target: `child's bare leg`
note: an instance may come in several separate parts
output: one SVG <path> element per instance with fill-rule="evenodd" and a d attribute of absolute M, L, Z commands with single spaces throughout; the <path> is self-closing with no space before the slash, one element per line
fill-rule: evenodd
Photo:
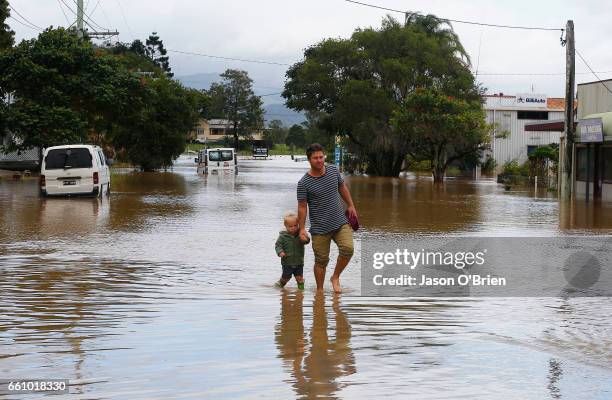
<path fill-rule="evenodd" d="M 277 286 L 282 287 L 283 287 L 289 282 L 290 278 L 291 277 L 287 278 L 281 275 L 281 277 L 277 283 Z"/>

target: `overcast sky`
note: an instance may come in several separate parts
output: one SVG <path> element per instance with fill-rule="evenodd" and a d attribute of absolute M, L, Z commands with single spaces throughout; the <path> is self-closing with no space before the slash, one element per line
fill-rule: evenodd
<path fill-rule="evenodd" d="M 301 59 L 304 48 L 328 37 L 349 37 L 356 27 L 378 27 L 387 12 L 349 3 L 343 0 L 259 0 L 86 0 L 86 12 L 98 25 L 120 31 L 119 41 L 130 42 L 135 38 L 145 39 L 152 31 L 157 31 L 168 49 L 203 53 L 220 56 L 288 63 Z M 609 40 L 612 36 L 612 1 L 552 1 L 530 0 L 498 1 L 488 0 L 468 1 L 432 0 L 425 2 L 390 0 L 361 0 L 365 2 L 395 9 L 432 13 L 440 17 L 497 24 L 564 28 L 567 20 L 574 19 L 577 47 L 595 71 L 611 71 L 599 74 L 602 79 L 612 77 L 612 56 Z M 564 75 L 550 76 L 496 76 L 483 74 L 500 73 L 565 73 L 565 50 L 559 43 L 560 32 L 531 31 L 489 28 L 454 23 L 454 28 L 471 57 L 473 68 L 481 73 L 478 78 L 491 93 L 515 94 L 534 91 L 560 97 L 564 95 Z M 171 53 L 171 66 L 176 76 L 204 73 L 222 72 L 228 67 L 248 70 L 260 93 L 281 91 L 284 80 L 285 66 L 263 65 Z M 62 1 L 76 9 L 74 0 L 9 0 L 15 9 L 39 27 L 68 25 L 60 7 Z M 26 28 L 9 18 L 8 22 L 16 32 L 18 40 L 35 37 L 38 31 Z M 597 80 L 592 74 L 580 74 L 589 70 L 577 57 L 577 83 Z M 62 3 L 63 10 L 72 24 L 75 15 Z M 390 13 L 401 20 L 403 15 Z"/>

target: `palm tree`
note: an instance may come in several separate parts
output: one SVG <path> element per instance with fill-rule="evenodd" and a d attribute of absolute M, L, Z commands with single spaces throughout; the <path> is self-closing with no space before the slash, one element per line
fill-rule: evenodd
<path fill-rule="evenodd" d="M 424 15 L 417 13 L 406 13 L 404 27 L 411 27 L 416 30 L 421 31 L 429 35 L 436 37 L 440 42 L 445 44 L 449 49 L 453 49 L 454 54 L 464 60 L 468 66 L 471 64 L 469 56 L 460 41 L 458 36 L 453 29 L 449 20 L 439 18 L 432 14 Z"/>

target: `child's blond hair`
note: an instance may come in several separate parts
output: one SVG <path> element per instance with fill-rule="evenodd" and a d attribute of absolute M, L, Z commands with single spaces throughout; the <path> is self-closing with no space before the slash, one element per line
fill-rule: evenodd
<path fill-rule="evenodd" d="M 288 221 L 287 220 L 291 219 L 295 219 L 297 222 L 298 217 L 297 216 L 294 212 L 288 212 L 284 214 L 283 221 L 284 223 Z"/>

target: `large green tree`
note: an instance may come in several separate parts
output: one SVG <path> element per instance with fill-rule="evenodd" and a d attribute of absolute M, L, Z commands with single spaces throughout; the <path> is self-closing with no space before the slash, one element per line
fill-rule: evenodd
<path fill-rule="evenodd" d="M 263 128 L 263 113 L 261 97 L 255 95 L 252 88 L 252 80 L 246 71 L 229 69 L 221 75 L 221 82 L 216 82 L 212 84 L 208 93 L 211 99 L 210 111 L 210 115 L 215 118 L 220 118 L 228 120 L 231 134 L 234 141 L 234 147 L 239 148 L 239 138 L 250 138 L 253 132 Z"/>
<path fill-rule="evenodd" d="M 147 56 L 160 68 L 166 73 L 167 77 L 171 78 L 175 75 L 171 72 L 171 68 L 169 62 L 169 56 L 167 56 L 167 51 L 164 46 L 162 41 L 157 33 L 153 32 L 146 40 L 146 47 L 145 47 Z M 131 47 L 138 51 L 142 50 L 141 44 L 140 40 L 139 42 L 134 41 Z"/>
<path fill-rule="evenodd" d="M 265 131 L 263 135 L 263 139 L 267 141 L 271 145 L 284 143 L 287 136 L 288 131 L 287 129 L 280 120 L 273 120 L 269 122 L 268 127 Z"/>
<path fill-rule="evenodd" d="M 128 160 L 139 165 L 144 171 L 150 171 L 158 168 L 171 166 L 173 161 L 184 151 L 187 137 L 187 132 L 193 128 L 199 117 L 199 104 L 201 93 L 196 90 L 185 89 L 176 81 L 163 78 L 146 80 L 146 95 L 141 98 L 142 103 L 138 108 L 138 113 L 133 113 L 123 116 L 113 131 L 112 142 L 119 148 L 124 150 Z"/>
<path fill-rule="evenodd" d="M 293 124 L 289 129 L 286 140 L 286 144 L 290 146 L 294 146 L 303 150 L 306 146 L 306 141 L 305 130 L 303 125 Z"/>
<path fill-rule="evenodd" d="M 431 15 L 412 14 L 403 25 L 390 17 L 384 20 L 381 28 L 357 29 L 349 39 L 327 39 L 306 49 L 303 60 L 290 67 L 287 72 L 287 80 L 283 94 L 289 107 L 301 111 L 309 111 L 318 114 L 317 126 L 331 136 L 340 135 L 348 138 L 366 159 L 370 173 L 386 176 L 397 176 L 413 144 L 414 134 L 408 135 L 411 130 L 392 122 L 393 117 L 406 107 L 405 100 L 419 88 L 429 88 L 465 101 L 474 101 L 480 98 L 481 92 L 470 71 L 469 59 L 457 36 L 448 23 Z"/>
<path fill-rule="evenodd" d="M 113 121 L 137 105 L 142 86 L 141 81 L 118 64 L 114 58 L 94 48 L 88 41 L 79 39 L 73 34 L 61 28 L 44 30 L 37 38 L 23 41 L 10 50 L 0 53 L 0 95 L 11 100 L 3 104 L 2 117 L 15 140 L 5 150 L 22 150 L 34 147 L 43 147 L 56 144 L 85 141 L 92 132 L 102 133 L 109 129 Z"/>
<path fill-rule="evenodd" d="M 14 32 L 6 22 L 6 21 L 10 16 L 10 9 L 9 4 L 7 0 L 0 0 L 0 51 L 11 48 L 14 43 Z"/>
<path fill-rule="evenodd" d="M 118 43 L 114 46 L 108 49 L 108 50 L 125 68 L 142 76 L 152 76 L 161 77 L 166 76 L 165 71 L 151 59 L 147 55 L 145 45 L 140 40 L 136 39 L 131 44 L 127 45 L 122 43 Z"/>
<path fill-rule="evenodd" d="M 446 170 L 451 163 L 462 160 L 471 155 L 480 154 L 489 139 L 488 129 L 480 101 L 467 101 L 451 97 L 429 89 L 418 89 L 406 98 L 402 107 L 396 113 L 392 121 L 394 128 L 405 138 L 409 148 L 409 154 L 416 160 L 426 160 L 430 162 L 432 174 L 435 182 L 443 181 Z"/>
<path fill-rule="evenodd" d="M 153 65 L 146 57 L 124 49 L 97 48 L 85 39 L 80 39 L 72 32 L 61 29 L 47 29 L 35 39 L 24 41 L 12 49 L 0 53 L 0 97 L 11 101 L 1 102 L 0 121 L 4 121 L 15 140 L 5 151 L 26 149 L 68 143 L 91 142 L 108 145 L 126 156 L 125 160 L 141 166 L 145 170 L 168 166 L 183 151 L 188 131 L 194 126 L 207 101 L 205 94 L 196 90 L 187 89 L 167 77 L 163 71 L 154 66 L 153 77 L 139 72 L 141 65 L 148 69 Z"/>

